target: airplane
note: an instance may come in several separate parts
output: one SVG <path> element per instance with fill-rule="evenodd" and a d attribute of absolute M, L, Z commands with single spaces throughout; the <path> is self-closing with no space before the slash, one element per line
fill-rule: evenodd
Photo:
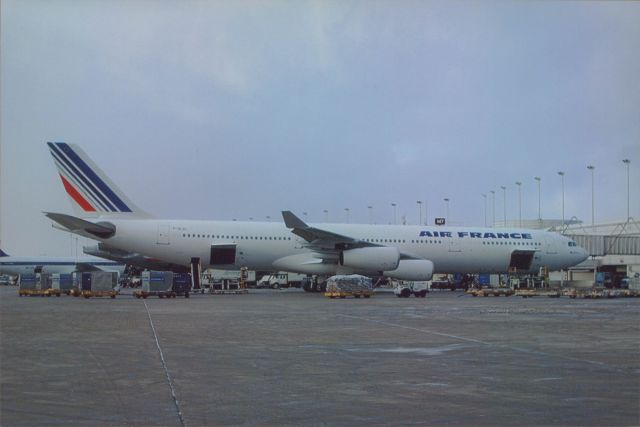
<path fill-rule="evenodd" d="M 81 257 L 28 257 L 10 256 L 0 249 L 0 275 L 4 275 L 17 276 L 23 274 L 49 273 L 58 274 L 66 274 L 74 272 L 95 271 L 101 270 L 108 271 L 116 271 L 120 273 L 124 271 L 125 265 L 115 262 L 99 258 L 83 256 Z"/>
<path fill-rule="evenodd" d="M 307 224 L 290 211 L 282 211 L 284 223 L 244 221 L 224 221 L 155 219 L 135 205 L 106 175 L 79 146 L 62 142 L 48 142 L 48 146 L 63 184 L 77 215 L 49 212 L 44 212 L 57 228 L 99 241 L 97 252 L 112 259 L 153 260 L 170 268 L 187 269 L 196 263 L 206 268 L 235 270 L 246 267 L 252 270 L 286 271 L 313 275 L 356 274 L 410 281 L 427 281 L 436 273 L 504 273 L 515 270 L 520 273 L 537 273 L 542 266 L 556 271 L 578 264 L 587 258 L 587 252 L 566 236 L 546 231 L 511 228 L 502 229 L 474 227 L 338 224 Z"/>

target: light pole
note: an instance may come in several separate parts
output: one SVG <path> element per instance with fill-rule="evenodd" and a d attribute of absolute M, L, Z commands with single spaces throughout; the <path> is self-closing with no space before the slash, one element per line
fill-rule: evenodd
<path fill-rule="evenodd" d="M 626 167 L 627 177 L 627 209 L 626 222 L 628 222 L 630 218 L 630 187 L 629 174 L 630 160 L 628 159 L 624 159 L 623 162 L 624 163 Z"/>
<path fill-rule="evenodd" d="M 422 223 L 422 201 L 417 201 L 416 203 L 418 204 L 419 208 L 419 220 L 418 225 L 421 225 Z"/>
<path fill-rule="evenodd" d="M 484 207 L 484 227 L 487 227 L 487 196 L 486 194 L 482 194 Z"/>
<path fill-rule="evenodd" d="M 303 212 L 303 214 L 305 218 L 305 222 L 307 222 L 307 220 L 308 212 Z"/>
<path fill-rule="evenodd" d="M 594 192 L 594 174 L 595 166 L 591 165 L 587 165 L 587 169 L 591 171 L 592 189 L 592 227 L 594 227 L 595 223 L 595 213 Z"/>
<path fill-rule="evenodd" d="M 350 221 L 349 215 L 350 211 L 350 209 L 348 208 L 344 208 L 344 209 L 346 213 L 346 222 L 349 223 Z"/>
<path fill-rule="evenodd" d="M 328 223 L 328 217 L 329 211 L 326 209 L 323 210 L 323 211 L 325 215 L 325 223 Z"/>
<path fill-rule="evenodd" d="M 266 217 L 267 222 L 268 220 L 269 222 L 271 218 L 268 214 Z"/>
<path fill-rule="evenodd" d="M 429 224 L 428 217 L 428 200 L 425 200 L 425 218 L 424 225 L 428 225 Z"/>
<path fill-rule="evenodd" d="M 393 208 L 394 215 L 393 217 L 394 225 L 397 225 L 397 204 L 395 203 L 391 203 L 391 205 Z"/>
<path fill-rule="evenodd" d="M 367 207 L 369 211 L 369 223 L 372 224 L 373 224 L 373 216 L 372 212 L 373 206 L 369 205 Z"/>
<path fill-rule="evenodd" d="M 506 210 L 506 186 L 501 186 L 501 188 L 503 191 L 503 214 L 504 212 L 503 221 L 504 219 L 503 227 L 506 227 L 506 217 L 507 219 Z"/>
<path fill-rule="evenodd" d="M 564 196 L 564 178 L 565 174 L 563 171 L 559 171 L 558 173 L 561 177 L 562 200 L 562 228 L 564 232 L 565 209 Z"/>
<path fill-rule="evenodd" d="M 446 223 L 449 223 L 449 203 L 450 199 L 449 198 L 445 198 L 443 199 L 446 205 Z"/>
<path fill-rule="evenodd" d="M 490 190 L 490 192 L 492 195 L 492 227 L 495 227 L 495 192 L 494 190 Z"/>
<path fill-rule="evenodd" d="M 542 219 L 541 216 L 541 178 L 536 176 L 536 177 L 533 178 L 537 181 L 538 189 L 538 220 L 540 223 Z"/>
<path fill-rule="evenodd" d="M 519 181 L 515 183 L 518 187 L 518 194 L 519 214 L 519 227 L 522 228 L 522 218 L 521 199 L 521 190 L 522 182 L 519 182 Z"/>

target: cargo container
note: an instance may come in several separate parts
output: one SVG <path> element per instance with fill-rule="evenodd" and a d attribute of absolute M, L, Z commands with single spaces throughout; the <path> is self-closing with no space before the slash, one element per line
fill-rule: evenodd
<path fill-rule="evenodd" d="M 185 298 L 189 298 L 192 282 L 191 278 L 191 274 L 187 273 L 175 273 L 173 276 L 172 290 L 174 294 L 180 296 L 184 296 Z"/>
<path fill-rule="evenodd" d="M 142 289 L 134 291 L 133 295 L 137 298 L 146 298 L 150 296 L 157 296 L 160 298 L 174 298 L 178 295 L 182 295 L 188 298 L 191 287 L 191 274 L 175 274 L 171 272 L 161 271 L 146 271 L 142 273 Z"/>
<path fill-rule="evenodd" d="M 76 275 L 79 285 L 80 294 L 86 298 L 108 296 L 114 299 L 118 292 L 116 289 L 118 281 L 118 272 L 92 271 L 94 272 L 83 272 Z"/>
<path fill-rule="evenodd" d="M 345 298 L 348 296 L 352 296 L 356 298 L 364 297 L 369 298 L 373 293 L 372 279 L 359 275 L 336 275 L 328 278 L 326 284 L 326 289 L 325 296 L 332 298 Z"/>
<path fill-rule="evenodd" d="M 18 280 L 19 292 L 19 296 L 24 296 L 39 295 L 38 282 L 38 277 L 34 274 L 21 274 Z"/>
<path fill-rule="evenodd" d="M 69 295 L 74 287 L 73 274 L 52 274 L 51 276 L 52 284 L 51 288 L 59 293 L 63 293 Z"/>

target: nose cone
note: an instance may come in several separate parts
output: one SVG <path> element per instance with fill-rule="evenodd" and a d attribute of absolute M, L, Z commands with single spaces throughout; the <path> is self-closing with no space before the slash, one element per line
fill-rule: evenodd
<path fill-rule="evenodd" d="M 582 248 L 583 247 L 578 247 L 576 252 L 578 253 L 576 255 L 577 259 L 577 263 L 580 263 L 588 259 L 589 255 L 586 249 Z"/>

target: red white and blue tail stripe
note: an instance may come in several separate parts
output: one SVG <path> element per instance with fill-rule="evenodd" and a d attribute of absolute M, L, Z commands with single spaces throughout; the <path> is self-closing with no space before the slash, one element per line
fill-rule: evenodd
<path fill-rule="evenodd" d="M 123 215 L 139 214 L 141 212 L 106 176 L 89 158 L 78 146 L 61 142 L 47 142 L 57 168 L 65 190 L 72 200 L 75 208 L 86 216 Z"/>

